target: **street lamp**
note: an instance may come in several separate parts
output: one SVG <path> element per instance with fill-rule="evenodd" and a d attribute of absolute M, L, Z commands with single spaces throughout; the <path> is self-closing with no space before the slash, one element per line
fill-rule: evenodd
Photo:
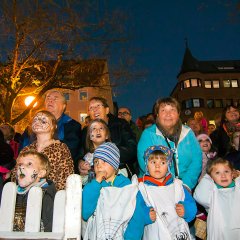
<path fill-rule="evenodd" d="M 25 98 L 24 102 L 27 107 L 28 107 L 35 98 L 34 96 L 29 96 Z M 32 106 L 35 107 L 37 106 L 37 102 Z"/>

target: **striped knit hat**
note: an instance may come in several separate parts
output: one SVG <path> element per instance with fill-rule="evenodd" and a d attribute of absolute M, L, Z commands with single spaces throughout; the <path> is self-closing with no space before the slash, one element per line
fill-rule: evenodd
<path fill-rule="evenodd" d="M 112 166 L 113 168 L 117 170 L 119 166 L 120 162 L 120 154 L 119 150 L 115 144 L 111 142 L 108 142 L 101 144 L 99 147 L 98 146 L 94 152 L 93 159 L 97 158 L 102 160 L 105 162 L 106 162 Z"/>

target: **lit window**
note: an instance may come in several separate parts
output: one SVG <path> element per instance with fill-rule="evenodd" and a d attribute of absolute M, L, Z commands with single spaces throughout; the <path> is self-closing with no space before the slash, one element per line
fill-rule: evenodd
<path fill-rule="evenodd" d="M 215 99 L 215 107 L 218 108 L 222 108 L 223 107 L 222 100 L 220 99 Z"/>
<path fill-rule="evenodd" d="M 204 81 L 205 85 L 205 88 L 211 88 L 212 86 L 211 85 L 211 81 Z"/>
<path fill-rule="evenodd" d="M 80 113 L 79 118 L 80 122 L 84 122 L 85 118 L 89 115 L 86 113 Z"/>
<path fill-rule="evenodd" d="M 189 88 L 190 86 L 190 81 L 189 80 L 185 80 L 184 83 L 184 88 Z"/>
<path fill-rule="evenodd" d="M 193 87 L 197 87 L 198 85 L 198 79 L 191 79 L 191 86 Z"/>
<path fill-rule="evenodd" d="M 238 87 L 238 81 L 237 80 L 233 80 L 231 81 L 232 85 L 233 88 Z"/>
<path fill-rule="evenodd" d="M 200 100 L 198 99 L 193 99 L 193 107 L 200 107 Z"/>
<path fill-rule="evenodd" d="M 67 102 L 68 101 L 70 100 L 70 94 L 68 93 L 63 93 L 64 96 Z"/>
<path fill-rule="evenodd" d="M 223 87 L 225 88 L 229 88 L 231 85 L 230 80 L 223 80 Z"/>
<path fill-rule="evenodd" d="M 212 80 L 213 88 L 219 88 L 219 81 L 217 80 L 213 80 L 213 82 Z"/>
<path fill-rule="evenodd" d="M 214 100 L 211 99 L 207 100 L 207 107 L 209 108 L 213 108 L 214 106 L 213 101 Z"/>
<path fill-rule="evenodd" d="M 79 91 L 79 99 L 82 101 L 88 100 L 88 95 L 87 91 Z"/>

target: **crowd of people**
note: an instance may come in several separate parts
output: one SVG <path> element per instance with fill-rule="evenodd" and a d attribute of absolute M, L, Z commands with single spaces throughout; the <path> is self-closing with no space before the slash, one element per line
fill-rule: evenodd
<path fill-rule="evenodd" d="M 154 104 L 153 111 L 147 115 L 139 117 L 135 123 L 132 118 L 131 109 L 125 106 L 119 108 L 116 116 L 111 113 L 106 99 L 99 97 L 90 98 L 88 109 L 89 115 L 86 119 L 86 125 L 83 129 L 80 124 L 65 113 L 67 103 L 62 93 L 57 90 L 49 90 L 45 97 L 44 109 L 39 111 L 34 115 L 31 123 L 22 135 L 14 134 L 14 128 L 6 123 L 0 125 L 0 195 L 4 185 L 7 181 L 14 181 L 17 185 L 17 196 L 14 220 L 14 231 L 20 231 L 24 230 L 24 224 L 28 193 L 33 186 L 41 187 L 44 193 L 43 198 L 41 231 L 51 231 L 52 227 L 53 203 L 56 191 L 64 189 L 67 177 L 71 174 L 80 174 L 83 186 L 82 201 L 82 239 L 124 239 L 128 240 L 187 239 L 234 240 L 240 239 L 240 222 L 237 210 L 240 206 L 240 171 L 240 109 L 235 105 L 226 106 L 222 113 L 221 120 L 211 125 L 201 111 L 195 112 L 194 117 L 183 123 L 180 118 L 181 111 L 179 102 L 175 99 L 170 97 L 158 99 Z"/>

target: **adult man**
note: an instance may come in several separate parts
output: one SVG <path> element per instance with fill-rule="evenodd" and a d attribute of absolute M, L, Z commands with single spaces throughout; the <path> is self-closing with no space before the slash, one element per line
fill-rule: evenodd
<path fill-rule="evenodd" d="M 110 131 L 111 141 L 116 144 L 120 151 L 120 164 L 119 169 L 127 168 L 128 174 L 134 173 L 134 169 L 133 165 L 136 160 L 136 148 L 137 146 L 135 138 L 127 122 L 121 119 L 117 118 L 109 112 L 109 107 L 107 103 L 106 99 L 99 97 L 94 97 L 90 99 L 89 106 L 89 115 L 92 121 L 93 120 L 98 118 L 104 120 L 107 124 Z M 82 138 L 83 154 L 87 153 L 87 150 L 85 144 L 87 129 L 85 128 L 82 132 Z M 80 173 L 83 175 L 88 173 L 88 168 L 84 168 L 84 162 L 80 162 Z"/>
<path fill-rule="evenodd" d="M 132 120 L 132 117 L 130 109 L 126 107 L 120 107 L 118 111 L 118 118 L 125 119 L 129 124 L 131 128 L 133 133 L 135 134 L 136 140 L 138 142 L 140 138 L 141 134 L 141 132 L 139 128 L 137 126 Z"/>

